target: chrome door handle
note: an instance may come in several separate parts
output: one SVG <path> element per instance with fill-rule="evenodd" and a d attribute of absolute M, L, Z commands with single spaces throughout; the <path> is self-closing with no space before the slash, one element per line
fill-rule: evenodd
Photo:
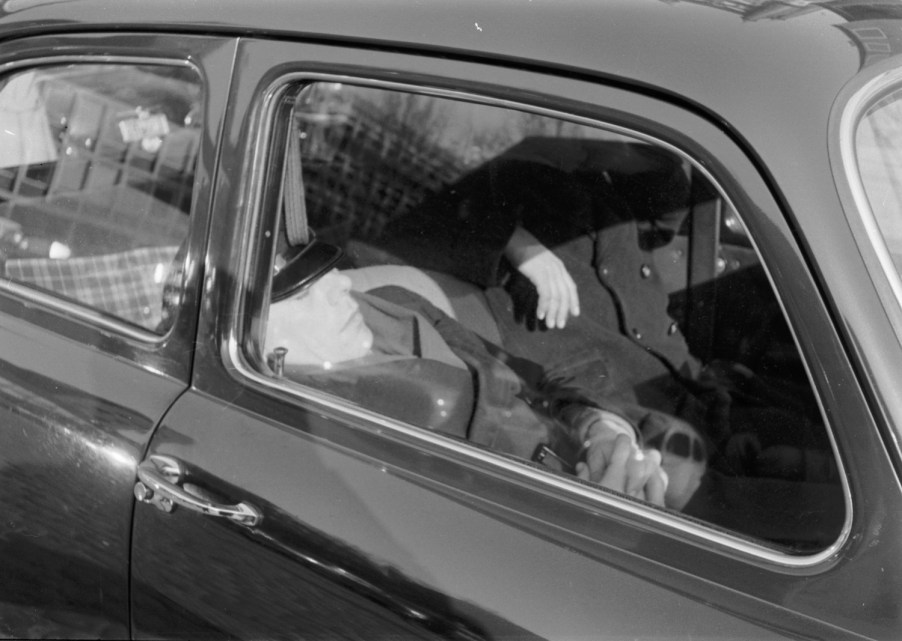
<path fill-rule="evenodd" d="M 183 468 L 179 461 L 171 457 L 153 454 L 149 459 L 139 464 L 137 473 L 139 479 L 134 488 L 135 496 L 139 501 L 153 505 L 166 512 L 171 512 L 176 505 L 207 515 L 226 518 L 242 525 L 253 527 L 259 524 L 262 519 L 262 514 L 257 508 L 245 502 L 234 505 L 225 505 L 212 501 L 198 488 L 190 486 L 179 487 L 184 475 Z"/>

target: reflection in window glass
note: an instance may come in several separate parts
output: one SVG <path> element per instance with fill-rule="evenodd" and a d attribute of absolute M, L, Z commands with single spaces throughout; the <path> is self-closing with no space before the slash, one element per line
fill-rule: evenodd
<path fill-rule="evenodd" d="M 274 253 L 272 295 L 262 340 L 267 372 L 404 422 L 504 454 L 545 473 L 575 476 L 610 490 L 794 552 L 818 551 L 836 541 L 845 517 L 844 500 L 832 446 L 795 343 L 738 213 L 726 207 L 720 194 L 685 158 L 644 139 L 524 111 L 425 95 L 335 84 L 316 84 L 300 90 L 290 112 L 285 159 L 285 207 L 265 206 L 264 211 L 285 212 Z M 292 189 L 303 187 L 305 208 L 292 205 Z"/>
<path fill-rule="evenodd" d="M 184 67 L 101 64 L 74 64 L 36 68 L 12 73 L 0 81 L 0 262 L 7 279 L 47 290 L 149 330 L 163 332 L 172 321 L 173 304 L 164 304 L 164 289 L 170 303 L 179 299 L 179 270 L 173 269 L 178 249 L 186 238 L 199 140 L 201 85 L 196 73 Z"/>
<path fill-rule="evenodd" d="M 871 106 L 860 120 L 855 137 L 855 149 L 861 178 L 868 200 L 897 271 L 902 274 L 902 172 L 902 95 L 902 91 L 897 90 L 890 92 Z"/>

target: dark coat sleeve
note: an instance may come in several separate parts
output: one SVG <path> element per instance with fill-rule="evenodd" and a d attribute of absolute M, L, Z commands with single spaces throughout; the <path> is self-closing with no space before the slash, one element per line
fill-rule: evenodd
<path fill-rule="evenodd" d="M 378 242 L 380 247 L 406 262 L 421 268 L 444 272 L 483 287 L 489 287 L 498 283 L 504 274 L 503 251 L 519 221 L 521 205 L 519 201 L 510 197 L 510 193 L 516 193 L 516 173 L 510 171 L 507 162 L 490 162 L 455 183 L 429 197 L 415 209 L 387 226 Z"/>
<path fill-rule="evenodd" d="M 573 386 L 559 385 L 554 381 L 549 381 L 539 390 L 530 388 L 509 364 L 510 358 L 501 348 L 486 341 L 417 294 L 399 287 L 382 287 L 368 293 L 414 311 L 432 325 L 452 350 L 467 366 L 473 377 L 475 406 L 467 438 L 476 443 L 523 458 L 531 458 L 537 447 L 543 443 L 559 453 L 575 452 L 579 447 L 580 437 L 568 426 L 555 419 L 555 410 L 566 404 L 579 403 L 586 405 L 597 405 L 585 393 Z"/>
<path fill-rule="evenodd" d="M 681 164 L 669 153 L 650 146 L 623 142 L 539 137 L 529 138 L 426 199 L 420 206 L 389 224 L 378 241 L 379 246 L 405 262 L 426 269 L 442 271 L 487 288 L 501 283 L 510 271 L 502 253 L 517 225 L 522 225 L 552 250 L 581 234 L 592 233 L 617 221 L 631 220 L 643 226 L 643 239 L 651 245 L 663 244 L 671 240 L 685 218 L 689 184 Z"/>

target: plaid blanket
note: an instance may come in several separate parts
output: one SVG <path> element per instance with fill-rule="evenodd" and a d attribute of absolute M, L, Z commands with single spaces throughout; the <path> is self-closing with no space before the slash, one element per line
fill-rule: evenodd
<path fill-rule="evenodd" d="M 5 273 L 8 278 L 54 292 L 148 329 L 156 330 L 161 321 L 164 286 L 178 248 L 169 246 L 141 248 L 118 253 L 58 260 L 45 258 L 12 259 L 5 262 Z"/>

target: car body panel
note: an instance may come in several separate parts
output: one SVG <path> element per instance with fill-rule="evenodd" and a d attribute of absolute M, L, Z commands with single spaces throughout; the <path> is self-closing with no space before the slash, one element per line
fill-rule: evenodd
<path fill-rule="evenodd" d="M 130 544 L 131 493 L 135 465 L 157 420 L 186 384 L 154 375 L 132 364 L 116 360 L 65 339 L 49 337 L 4 314 L 2 338 L 2 406 L 3 424 L 0 463 L 4 480 L 2 494 L 5 524 L 2 549 L 5 573 L 2 601 L 2 633 L 13 636 L 54 636 L 74 630 L 83 635 L 120 636 L 129 633 L 127 564 Z M 78 577 L 78 581 L 58 579 L 62 576 Z"/>
<path fill-rule="evenodd" d="M 266 555 L 280 553 L 368 576 L 380 566 L 400 581 L 393 586 L 421 609 L 428 595 L 445 594 L 445 607 L 429 611 L 433 618 L 502 637 L 514 630 L 552 637 L 603 632 L 619 636 L 649 636 L 665 628 L 669 637 L 730 634 L 765 639 L 767 630 L 744 627 L 743 619 L 766 620 L 775 633 L 828 637 L 857 633 L 879 637 L 894 618 L 892 578 L 873 572 L 888 557 L 867 551 L 900 527 L 893 508 L 853 513 L 850 536 L 835 553 L 799 569 L 782 568 L 686 533 L 666 522 L 649 527 L 637 539 L 636 517 L 618 509 L 577 501 L 563 507 L 557 493 L 531 481 L 458 456 L 450 462 L 441 447 L 420 443 L 377 422 L 271 390 L 246 378 L 233 331 L 235 283 L 246 277 L 242 248 L 247 229 L 214 224 L 200 336 L 207 337 L 200 347 L 193 390 L 178 402 L 150 450 L 180 459 L 212 493 L 257 505 L 264 513 L 262 526 L 245 534 Z M 604 105 L 597 114 L 621 124 L 667 122 L 657 133 L 680 142 L 707 161 L 737 201 L 761 214 L 748 223 L 761 242 L 791 316 L 801 324 L 822 329 L 799 336 L 832 419 L 838 424 L 861 424 L 861 435 L 840 435 L 841 451 L 848 452 L 853 501 L 856 506 L 893 474 L 889 461 L 872 459 L 882 445 L 865 426 L 873 424 L 837 334 L 829 329 L 829 317 L 788 224 L 754 163 L 730 137 L 687 110 L 616 88 L 513 70 L 500 86 L 491 87 L 493 66 L 393 54 L 368 53 L 365 64 L 355 49 L 246 40 L 238 57 L 233 116 L 224 139 L 223 176 L 253 176 L 254 120 L 263 110 L 261 91 L 286 72 L 326 73 L 449 85 L 510 100 L 536 101 L 540 88 L 552 96 L 544 106 Z M 152 633 L 152 602 L 169 599 L 207 624 L 263 636 L 279 629 L 278 616 L 308 619 L 280 593 L 268 597 L 268 562 L 233 557 L 235 568 L 256 567 L 254 578 L 231 567 L 218 583 L 226 587 L 243 578 L 256 599 L 280 604 L 273 620 L 256 620 L 256 608 L 208 585 L 196 593 L 191 571 L 179 581 L 154 562 L 169 547 L 152 544 L 182 533 L 163 533 L 167 527 L 220 537 L 236 537 L 243 527 L 217 521 L 205 526 L 197 514 L 162 514 L 144 508 L 136 511 L 136 594 L 148 594 L 135 602 L 136 629 Z M 248 205 L 249 184 L 220 182 L 216 215 L 235 221 Z M 853 584 L 863 602 L 836 602 L 824 613 L 823 596 Z M 355 596 L 379 600 L 396 615 L 412 602 L 389 595 L 377 598 L 358 587 Z M 637 602 L 638 580 L 666 588 Z M 176 565 L 213 567 L 207 550 Z M 323 539 L 360 554 L 335 557 L 319 543 Z M 809 287 L 782 286 L 783 270 L 809 282 Z M 622 586 L 602 608 L 599 595 L 607 585 Z M 701 602 L 721 613 L 688 616 Z M 531 578 L 541 576 L 534 597 L 523 598 Z M 373 621 L 348 619 L 342 633 Z M 521 586 L 516 598 L 503 593 L 502 584 Z M 534 548 L 538 541 L 552 539 L 564 547 Z M 548 608 L 520 607 L 538 597 Z M 224 613 L 208 603 L 236 603 Z M 599 623 L 598 610 L 619 614 Z M 301 533 L 285 547 L 284 532 Z M 314 620 L 314 629 L 328 629 L 328 621 Z M 453 538 L 433 536 L 435 531 L 453 531 Z M 485 576 L 504 577 L 497 586 Z"/>
<path fill-rule="evenodd" d="M 162 337 L 148 337 L 72 304 L 38 296 L 24 288 L 6 288 L 0 299 L 3 320 L 0 341 L 0 392 L 3 428 L 0 432 L 0 469 L 5 480 L 1 499 L 7 524 L 2 537 L 5 568 L 0 633 L 12 636 L 55 636 L 122 637 L 129 634 L 129 564 L 135 467 L 141 459 L 155 426 L 178 395 L 188 386 L 196 317 L 187 306 L 170 333 Z M 205 60 L 214 69 L 219 65 L 221 86 L 211 80 L 207 117 L 215 134 L 222 119 L 232 55 L 222 40 L 171 39 L 161 35 L 136 39 L 74 38 L 30 39 L 13 49 L 0 45 L 1 62 L 10 65 L 31 60 L 54 61 L 144 57 Z M 209 189 L 196 190 L 198 252 L 202 251 Z M 203 185 L 212 174 L 215 140 L 208 140 L 198 172 Z"/>
<path fill-rule="evenodd" d="M 134 636 L 375 636 L 485 638 L 577 637 L 760 638 L 895 638 L 900 632 L 900 462 L 902 350 L 879 295 L 882 285 L 869 267 L 869 250 L 848 233 L 857 223 L 854 205 L 837 197 L 836 168 L 826 153 L 845 94 L 880 64 L 851 30 L 872 15 L 894 27 L 896 4 L 870 14 L 839 3 L 767 6 L 748 16 L 695 3 L 514 0 L 483 2 L 165 2 L 81 0 L 8 0 L 0 4 L 0 63 L 54 56 L 173 57 L 199 66 L 209 92 L 191 238 L 188 294 L 176 328 L 161 341 L 140 342 L 7 291 L 0 293 L 0 397 L 4 419 L 0 469 L 7 478 L 0 503 L 13 506 L 2 558 L 18 557 L 0 612 L 10 634 L 121 637 L 131 624 Z M 240 348 L 240 294 L 251 286 L 245 246 L 257 190 L 258 119 L 266 112 L 266 90 L 286 74 L 429 86 L 601 120 L 655 137 L 693 156 L 742 211 L 795 332 L 847 473 L 851 517 L 835 547 L 811 559 L 781 558 L 745 541 L 612 499 L 589 499 L 490 456 L 474 456 L 439 440 L 422 439 L 389 420 L 278 388 L 254 377 Z M 178 508 L 170 514 L 139 503 L 131 523 L 136 464 L 154 453 L 178 458 L 199 487 L 226 503 L 248 502 L 263 512 L 262 524 L 252 528 Z M 71 575 L 73 569 L 86 580 L 47 585 L 38 575 Z M 129 600 L 127 563 L 133 561 Z"/>
<path fill-rule="evenodd" d="M 261 2 L 252 7 L 239 1 L 164 2 L 154 5 L 128 0 L 120 2 L 122 18 L 109 16 L 108 5 L 101 0 L 71 0 L 21 3 L 14 0 L 5 3 L 0 23 L 10 36 L 36 28 L 65 30 L 71 22 L 98 26 L 169 28 L 174 24 L 197 31 L 279 35 L 286 34 L 318 41 L 351 42 L 373 47 L 381 45 L 477 57 L 630 80 L 653 90 L 694 97 L 699 105 L 732 121 L 738 111 L 751 111 L 742 100 L 743 90 L 729 90 L 753 86 L 774 87 L 806 79 L 806 92 L 794 96 L 794 100 L 809 100 L 823 110 L 825 93 L 834 92 L 858 70 L 863 58 L 856 47 L 837 46 L 837 42 L 850 43 L 842 31 L 843 17 L 814 5 L 779 19 L 744 20 L 742 14 L 691 2 L 671 4 L 655 0 L 605 2 L 602 8 L 584 0 L 505 0 L 489 4 L 471 1 L 450 4 L 437 1 L 372 3 L 360 0 L 337 4 L 322 0 L 304 3 L 303 7 L 279 0 Z M 717 50 L 745 64 L 724 66 L 703 52 Z M 638 26 L 654 47 L 633 36 Z M 795 101 L 794 113 L 809 113 Z"/>
<path fill-rule="evenodd" d="M 288 34 L 319 41 L 352 41 L 372 48 L 404 48 L 460 57 L 492 59 L 512 70 L 517 67 L 555 69 L 563 73 L 597 77 L 669 98 L 705 114 L 740 142 L 767 176 L 794 176 L 804 168 L 805 179 L 769 181 L 790 219 L 813 228 L 838 230 L 804 237 L 813 253 L 851 257 L 864 250 L 848 239 L 846 216 L 857 217 L 853 209 L 845 212 L 837 205 L 835 180 L 825 153 L 811 154 L 810 149 L 826 150 L 832 135 L 829 126 L 831 109 L 846 84 L 891 54 L 900 24 L 896 2 L 884 2 L 874 5 L 837 2 L 810 3 L 797 7 L 712 7 L 704 3 L 608 2 L 601 13 L 593 3 L 581 0 L 567 3 L 517 0 L 495 3 L 396 2 L 387 4 L 310 2 L 299 12 L 294 4 L 276 0 L 251 7 L 242 2 L 170 3 L 165 11 L 137 0 L 124 0 L 118 5 L 134 27 L 164 29 L 176 22 L 182 30 L 250 34 Z M 110 26 L 128 30 L 129 23 L 109 14 L 106 3 L 98 0 L 72 0 L 18 3 L 7 2 L 0 23 L 9 37 L 41 30 Z M 839 302 L 834 311 L 851 335 L 847 339 L 881 370 L 894 374 L 880 380 L 892 380 L 900 374 L 898 354 L 883 349 L 891 335 L 871 304 L 846 306 Z M 862 263 L 812 263 L 825 281 L 824 292 L 859 290 L 870 278 Z M 879 392 L 892 426 L 902 420 L 902 409 L 888 390 Z M 887 34 L 879 49 L 855 32 L 872 27 Z M 767 100 L 748 100 L 748 91 L 767 96 Z M 777 91 L 786 87 L 799 87 L 801 91 Z M 361 19 L 345 20 L 351 12 Z M 542 33 L 541 39 L 522 35 Z"/>
<path fill-rule="evenodd" d="M 264 511 L 263 522 L 254 530 L 180 509 L 169 515 L 143 506 L 137 510 L 135 525 L 135 618 L 137 635 L 177 635 L 178 627 L 154 608 L 162 601 L 192 614 L 189 630 L 226 630 L 237 637 L 273 637 L 294 629 L 308 631 L 316 637 L 379 636 L 473 638 L 553 638 L 606 635 L 616 638 L 643 637 L 665 630 L 675 639 L 736 634 L 749 638 L 781 638 L 767 630 L 727 614 L 713 614 L 698 596 L 649 586 L 674 579 L 651 564 L 633 564 L 645 543 L 634 539 L 628 551 L 583 543 L 549 545 L 548 538 L 561 536 L 554 523 L 538 521 L 507 506 L 508 484 L 493 484 L 486 472 L 461 465 L 443 465 L 430 454 L 353 428 L 287 404 L 275 407 L 270 397 L 246 393 L 237 407 L 223 409 L 220 399 L 190 393 L 181 399 L 154 441 L 154 450 L 185 462 L 197 484 L 230 502 L 247 501 Z M 684 584 L 707 593 L 705 586 L 688 579 Z M 258 410 L 282 418 L 255 419 Z M 374 450 L 380 439 L 390 456 Z"/>

